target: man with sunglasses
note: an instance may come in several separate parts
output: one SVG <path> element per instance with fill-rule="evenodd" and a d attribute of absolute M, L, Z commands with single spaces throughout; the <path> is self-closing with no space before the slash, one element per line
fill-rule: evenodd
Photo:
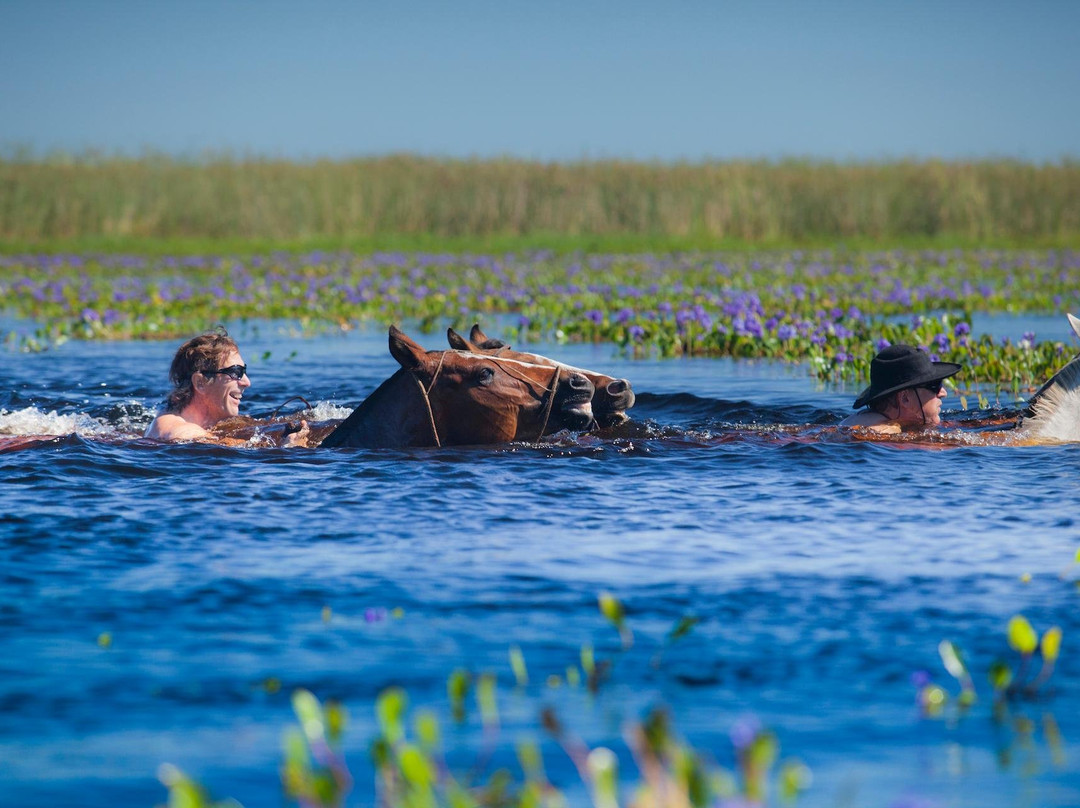
<path fill-rule="evenodd" d="M 906 429 L 922 429 L 941 425 L 940 412 L 945 392 L 943 381 L 959 372 L 963 368 L 959 364 L 944 362 L 933 362 L 926 353 L 908 345 L 898 344 L 883 348 L 872 361 L 870 370 L 871 384 L 858 397 L 853 405 L 854 409 L 867 407 L 843 420 L 841 426 L 865 427 L 883 433 L 898 433 Z"/>
<path fill-rule="evenodd" d="M 233 443 L 232 439 L 219 437 L 210 432 L 215 425 L 227 418 L 238 415 L 240 403 L 244 393 L 251 383 L 237 345 L 222 328 L 190 339 L 178 349 L 170 367 L 169 375 L 174 387 L 167 400 L 166 411 L 153 420 L 146 433 L 146 437 L 164 441 L 183 441 L 194 440 Z M 285 436 L 284 446 L 306 445 L 307 429 L 303 423 L 301 430 Z"/>

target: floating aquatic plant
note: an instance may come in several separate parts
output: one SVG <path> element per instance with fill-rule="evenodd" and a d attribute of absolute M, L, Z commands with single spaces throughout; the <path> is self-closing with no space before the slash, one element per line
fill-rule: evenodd
<path fill-rule="evenodd" d="M 1015 669 L 1004 659 L 996 659 L 987 667 L 987 679 L 994 694 L 995 707 L 999 710 L 1007 700 L 1023 697 L 1032 698 L 1050 679 L 1061 650 L 1062 631 L 1057 625 L 1047 630 L 1041 638 L 1024 615 L 1015 615 L 1008 622 L 1006 629 L 1007 645 L 1021 657 Z M 961 650 L 950 640 L 942 640 L 937 648 L 946 671 L 959 682 L 961 690 L 956 703 L 964 711 L 977 701 L 976 688 Z M 917 699 L 924 713 L 929 716 L 941 715 L 949 700 L 949 692 L 934 682 L 926 672 L 919 672 L 912 677 L 918 693 Z M 1043 662 L 1036 676 L 1030 676 L 1030 666 L 1037 650 Z"/>
<path fill-rule="evenodd" d="M 1080 254 L 1075 251 L 892 251 L 869 252 L 821 251 L 564 256 L 541 253 L 497 256 L 414 253 L 357 254 L 336 252 L 258 256 L 199 256 L 152 258 L 116 255 L 0 256 L 0 296 L 19 313 L 41 324 L 36 333 L 17 340 L 25 350 L 39 350 L 67 339 L 181 338 L 223 321 L 274 319 L 295 323 L 301 333 L 349 329 L 360 323 L 413 319 L 430 329 L 445 322 L 461 326 L 494 314 L 516 314 L 520 336 L 612 342 L 629 356 L 730 356 L 806 363 L 813 375 L 826 380 L 864 381 L 872 355 L 884 345 L 901 341 L 917 345 L 939 360 L 961 362 L 966 368 L 953 379 L 958 391 L 1004 390 L 1015 395 L 1039 383 L 1068 360 L 1071 347 L 1027 333 L 1015 343 L 972 333 L 973 312 L 1053 312 L 1080 307 Z"/>

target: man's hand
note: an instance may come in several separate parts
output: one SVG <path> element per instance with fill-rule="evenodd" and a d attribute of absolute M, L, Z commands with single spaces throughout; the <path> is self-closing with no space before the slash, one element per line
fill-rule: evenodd
<path fill-rule="evenodd" d="M 290 424 L 286 426 L 283 435 L 281 446 L 290 448 L 299 447 L 308 447 L 308 438 L 310 434 L 309 426 L 305 420 L 301 420 L 298 424 Z"/>

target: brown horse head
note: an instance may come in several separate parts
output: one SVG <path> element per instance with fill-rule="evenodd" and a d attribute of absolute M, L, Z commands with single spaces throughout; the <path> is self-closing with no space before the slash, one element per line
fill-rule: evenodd
<path fill-rule="evenodd" d="M 596 391 L 593 400 L 593 409 L 596 422 L 601 427 L 621 424 L 629 418 L 624 412 L 634 406 L 635 395 L 628 380 L 615 378 L 590 370 L 569 368 L 584 375 L 594 386 Z M 533 353 L 514 351 L 502 341 L 488 337 L 477 324 L 473 325 L 468 340 L 449 328 L 447 334 L 450 345 L 457 350 L 481 353 L 493 356 L 511 358 L 547 367 L 567 367 L 547 357 Z"/>
<path fill-rule="evenodd" d="M 366 399 L 321 445 L 382 447 L 467 445 L 537 440 L 561 429 L 586 429 L 594 420 L 591 405 L 594 388 L 584 375 L 568 368 L 543 366 L 512 359 L 456 350 L 428 352 L 392 325 L 389 331 L 389 350 L 402 367 Z"/>

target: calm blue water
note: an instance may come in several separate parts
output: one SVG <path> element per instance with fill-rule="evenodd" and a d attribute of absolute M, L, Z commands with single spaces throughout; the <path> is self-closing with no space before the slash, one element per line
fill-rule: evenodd
<path fill-rule="evenodd" d="M 344 701 L 352 714 L 346 749 L 356 784 L 349 805 L 375 804 L 368 754 L 375 694 L 392 683 L 407 687 L 412 703 L 446 712 L 445 678 L 456 667 L 499 674 L 504 750 L 524 734 L 540 739 L 536 714 L 549 703 L 585 741 L 624 750 L 620 728 L 654 704 L 670 705 L 679 732 L 722 764 L 731 765 L 731 725 L 751 714 L 777 733 L 784 756 L 798 756 L 815 772 L 802 805 L 1074 806 L 1080 803 L 1080 651 L 1080 596 L 1071 562 L 1080 542 L 1080 447 L 962 446 L 936 450 L 854 442 L 826 429 L 803 429 L 798 440 L 771 424 L 833 424 L 848 410 L 855 391 L 820 386 L 799 367 L 711 360 L 633 362 L 613 357 L 610 346 L 537 346 L 557 358 L 630 378 L 639 394 L 634 420 L 653 428 L 529 447 L 406 451 L 225 449 L 207 446 L 157 446 L 124 439 L 142 431 L 162 395 L 174 343 L 71 344 L 40 354 L 0 353 L 0 433 L 71 432 L 37 448 L 0 454 L 0 801 L 6 806 L 153 806 L 166 798 L 154 772 L 166 760 L 197 776 L 217 797 L 233 796 L 249 807 L 277 804 L 281 731 L 293 721 L 287 695 L 299 685 Z M 236 329 L 253 381 L 243 411 L 262 416 L 296 393 L 340 417 L 395 369 L 381 330 L 304 339 L 265 325 Z M 1058 624 L 1066 637 L 1051 692 L 1011 709 L 1035 723 L 1028 735 L 992 720 L 985 671 L 995 656 L 1008 657 L 1004 624 L 1020 612 L 1040 631 Z M 956 693 L 936 653 L 944 637 L 965 649 L 983 699 L 967 717 L 921 718 L 910 676 L 922 669 Z M 575 663 L 583 643 L 594 643 L 598 657 L 616 656 L 620 641 L 595 608 L 601 589 L 622 598 L 636 639 L 598 695 L 544 681 Z M 573 768 L 556 748 L 544 744 L 548 775 L 585 805 Z M 456 760 L 468 760 L 483 744 L 476 722 L 443 731 Z M 687 612 L 702 618 L 693 632 L 650 665 L 666 632 Z M 515 690 L 506 651 L 519 644 L 530 670 L 530 687 Z M 1056 719 L 1065 745 L 1057 750 L 1044 734 L 1046 715 Z M 413 335 L 430 348 L 441 347 L 436 336 Z"/>

